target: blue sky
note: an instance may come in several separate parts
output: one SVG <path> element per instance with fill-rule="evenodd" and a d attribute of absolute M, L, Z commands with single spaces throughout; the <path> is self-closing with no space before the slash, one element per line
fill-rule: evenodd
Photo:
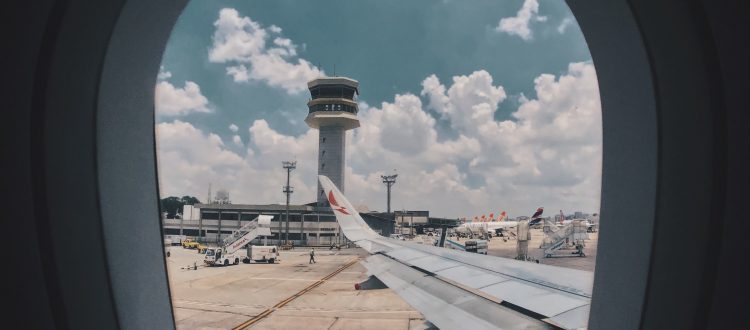
<path fill-rule="evenodd" d="M 280 159 L 298 158 L 296 203 L 314 200 L 316 133 L 304 124 L 308 96 L 303 81 L 323 73 L 348 76 L 360 81 L 361 120 L 364 126 L 349 134 L 347 193 L 353 202 L 384 210 L 384 195 L 378 175 L 397 169 L 401 180 L 394 188 L 395 208 L 430 209 L 438 216 L 469 216 L 506 210 L 512 215 L 523 215 L 540 206 L 597 212 L 601 161 L 601 122 L 595 71 L 584 39 L 567 6 L 561 1 L 356 1 L 193 1 L 188 5 L 176 25 L 164 53 L 161 76 L 157 81 L 157 132 L 162 192 L 166 195 L 193 194 L 204 200 L 209 182 L 228 191 L 236 203 L 274 203 L 283 201 Z"/>

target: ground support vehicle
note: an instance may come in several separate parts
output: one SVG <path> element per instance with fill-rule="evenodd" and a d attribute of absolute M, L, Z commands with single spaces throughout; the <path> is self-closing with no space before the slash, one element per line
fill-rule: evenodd
<path fill-rule="evenodd" d="M 196 241 L 192 239 L 186 239 L 182 241 L 182 244 L 183 248 L 191 249 L 195 249 L 198 247 L 199 243 Z"/>
<path fill-rule="evenodd" d="M 245 263 L 255 262 L 256 263 L 275 263 L 276 261 L 280 261 L 279 254 L 279 250 L 277 246 L 258 246 L 248 245 L 246 250 L 247 252 L 246 256 L 241 260 Z"/>
<path fill-rule="evenodd" d="M 240 260 L 245 258 L 239 251 L 258 236 L 271 236 L 270 223 L 273 217 L 269 215 L 260 215 L 255 219 L 234 232 L 223 240 L 223 246 L 215 248 L 207 248 L 204 259 L 204 263 L 210 266 L 226 266 L 230 264 L 238 264 Z"/>
<path fill-rule="evenodd" d="M 465 251 L 470 252 L 481 254 L 487 254 L 487 249 L 488 245 L 486 240 L 468 240 L 464 242 L 465 250 Z"/>

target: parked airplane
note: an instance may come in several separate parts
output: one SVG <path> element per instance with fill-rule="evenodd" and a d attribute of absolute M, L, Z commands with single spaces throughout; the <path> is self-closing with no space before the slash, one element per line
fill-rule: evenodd
<path fill-rule="evenodd" d="M 421 312 L 427 320 L 442 329 L 486 329 L 509 328 L 518 329 L 558 327 L 569 329 L 585 328 L 588 321 L 594 273 L 579 270 L 532 263 L 499 257 L 481 255 L 387 238 L 376 233 L 368 226 L 346 198 L 326 176 L 319 175 L 319 180 L 344 235 L 351 241 L 371 254 L 362 262 L 370 274 L 392 289 L 410 305 Z"/>
<path fill-rule="evenodd" d="M 556 224 L 559 227 L 563 227 L 577 220 L 585 221 L 584 222 L 587 227 L 587 231 L 591 232 L 593 229 L 594 225 L 592 221 L 587 219 L 577 219 L 565 220 L 565 217 L 561 209 L 560 212 L 560 221 L 557 221 Z"/>
<path fill-rule="evenodd" d="M 517 226 L 518 222 L 516 221 L 506 221 L 507 216 L 504 210 L 500 215 L 497 220 L 486 222 L 467 222 L 462 224 L 458 227 L 456 227 L 455 232 L 462 234 L 467 234 L 483 232 L 492 233 L 499 235 L 501 232 Z"/>
<path fill-rule="evenodd" d="M 593 229 L 594 225 L 590 220 L 586 219 L 573 219 L 571 220 L 565 220 L 561 222 L 558 222 L 557 225 L 559 227 L 563 227 L 573 222 L 578 220 L 583 221 L 587 228 L 587 231 L 591 232 Z"/>

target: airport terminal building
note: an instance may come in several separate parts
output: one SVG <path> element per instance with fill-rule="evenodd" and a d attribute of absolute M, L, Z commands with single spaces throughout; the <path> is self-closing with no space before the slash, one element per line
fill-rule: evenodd
<path fill-rule="evenodd" d="M 272 237 L 265 237 L 267 244 L 277 244 L 286 240 L 286 206 L 277 204 L 265 205 L 231 204 L 197 204 L 184 206 L 182 219 L 163 219 L 164 235 L 183 235 L 197 238 L 200 242 L 215 243 L 256 218 L 261 214 L 274 216 L 271 223 Z M 330 207 L 319 207 L 314 203 L 304 205 L 289 205 L 289 228 L 288 239 L 296 245 L 329 245 L 333 243 L 346 243 Z M 393 214 L 374 212 L 360 213 L 370 227 L 377 232 L 386 236 L 394 232 L 394 223 Z"/>
<path fill-rule="evenodd" d="M 277 204 L 265 205 L 233 204 L 197 204 L 184 206 L 181 219 L 163 219 L 164 235 L 185 235 L 210 244 L 219 242 L 225 237 L 262 214 L 273 216 L 271 227 L 272 237 L 257 238 L 252 244 L 262 244 L 264 239 L 266 244 L 278 244 L 285 241 L 286 220 L 286 206 Z M 320 207 L 313 203 L 303 205 L 289 205 L 289 228 L 288 239 L 296 245 L 310 245 L 314 246 L 347 243 L 329 206 Z M 399 232 L 403 234 L 422 234 L 425 228 L 452 227 L 459 225 L 457 220 L 430 217 L 429 211 L 397 211 L 393 213 L 375 212 L 361 212 L 360 215 L 373 230 L 384 236 Z"/>

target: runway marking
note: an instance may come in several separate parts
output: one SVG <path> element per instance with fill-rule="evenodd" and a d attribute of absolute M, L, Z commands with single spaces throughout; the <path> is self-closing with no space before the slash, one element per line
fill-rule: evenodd
<path fill-rule="evenodd" d="M 344 270 L 358 262 L 359 258 L 355 257 L 350 261 L 333 272 L 312 284 L 295 294 L 285 299 L 254 317 L 233 328 L 235 330 L 245 329 L 261 320 L 274 312 L 274 311 L 283 307 L 290 302 L 324 283 L 329 279 L 340 273 Z"/>

